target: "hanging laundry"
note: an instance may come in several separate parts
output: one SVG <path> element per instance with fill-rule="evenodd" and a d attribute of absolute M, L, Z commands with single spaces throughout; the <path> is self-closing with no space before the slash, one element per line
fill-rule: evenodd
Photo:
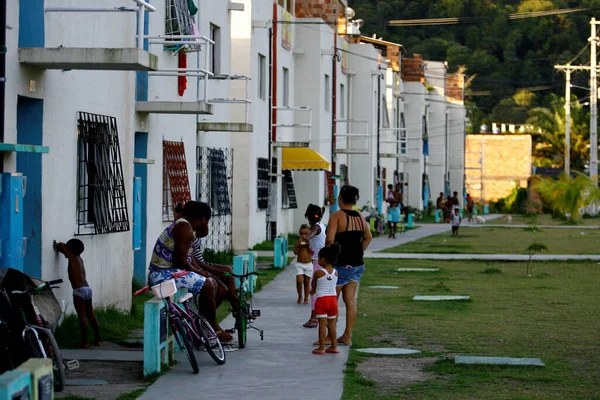
<path fill-rule="evenodd" d="M 185 75 L 185 73 L 178 75 L 178 92 L 179 96 L 183 96 L 185 91 L 187 87 L 187 79 Z M 178 68 L 183 69 L 187 68 L 187 57 L 186 52 L 182 50 L 178 54 Z"/>
<path fill-rule="evenodd" d="M 188 9 L 191 15 L 194 16 L 198 12 L 198 8 L 195 5 L 194 1 L 192 0 L 188 0 Z"/>

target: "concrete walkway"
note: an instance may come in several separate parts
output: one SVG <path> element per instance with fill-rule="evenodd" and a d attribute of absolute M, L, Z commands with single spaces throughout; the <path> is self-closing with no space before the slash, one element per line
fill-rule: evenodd
<path fill-rule="evenodd" d="M 312 355 L 313 343 L 317 338 L 317 329 L 302 328 L 302 324 L 310 317 L 310 305 L 296 305 L 295 269 L 289 266 L 252 299 L 254 307 L 261 310 L 262 316 L 256 320 L 256 326 L 264 329 L 264 341 L 260 340 L 259 333 L 251 329 L 248 332 L 247 348 L 235 351 L 227 352 L 227 363 L 219 367 L 206 352 L 196 352 L 201 372 L 193 376 L 188 359 L 181 353 L 177 353 L 176 358 L 178 362 L 169 373 L 159 378 L 139 399 L 196 399 L 200 398 L 221 399 L 248 399 L 329 400 L 340 399 L 343 391 L 344 369 L 348 354 L 347 346 L 339 346 L 340 354 Z M 338 328 L 341 332 L 345 325 L 345 310 L 341 301 Z M 228 328 L 233 326 L 233 319 L 229 316 L 221 326 Z"/>

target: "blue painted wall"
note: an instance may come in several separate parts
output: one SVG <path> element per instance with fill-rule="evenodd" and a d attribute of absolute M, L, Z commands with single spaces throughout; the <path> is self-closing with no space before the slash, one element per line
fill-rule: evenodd
<path fill-rule="evenodd" d="M 21 172 L 26 179 L 26 191 L 23 201 L 23 235 L 27 238 L 26 253 L 24 260 L 24 272 L 32 276 L 41 278 L 42 219 L 42 153 L 17 153 L 17 172 Z M 43 100 L 19 96 L 17 107 L 17 142 L 21 144 L 42 145 L 43 139 Z"/>
<path fill-rule="evenodd" d="M 134 176 L 140 178 L 141 182 L 140 199 L 141 197 L 141 211 L 139 231 L 141 239 L 139 245 L 139 250 L 134 250 L 134 279 L 141 283 L 146 283 L 146 275 L 147 263 L 146 259 L 147 237 L 147 180 L 147 164 L 136 164 L 134 166 Z M 135 132 L 134 157 L 139 158 L 147 158 L 148 137 L 148 133 L 144 132 Z"/>
<path fill-rule="evenodd" d="M 20 0 L 19 5 L 19 47 L 44 47 L 45 43 L 44 0 Z"/>

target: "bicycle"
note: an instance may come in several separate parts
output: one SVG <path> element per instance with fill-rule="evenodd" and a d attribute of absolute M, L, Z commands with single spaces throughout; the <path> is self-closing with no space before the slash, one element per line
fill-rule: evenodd
<path fill-rule="evenodd" d="M 9 291 L 10 295 L 15 297 L 18 310 L 11 304 L 12 311 L 21 315 L 23 324 L 21 336 L 25 344 L 29 349 L 31 358 L 47 358 L 51 359 L 53 364 L 54 390 L 58 392 L 62 391 L 65 386 L 65 364 L 60 350 L 51 330 L 46 327 L 47 325 L 42 316 L 34 300 L 35 295 L 44 293 L 58 287 L 53 285 L 62 283 L 63 279 L 58 279 L 49 282 L 45 282 L 32 289 L 24 290 L 13 290 Z M 69 370 L 78 368 L 78 360 L 73 360 L 66 364 Z M 35 318 L 35 324 L 29 323 L 27 316 Z"/>
<path fill-rule="evenodd" d="M 245 348 L 247 337 L 247 329 L 250 328 L 257 330 L 260 334 L 261 340 L 264 340 L 264 331 L 251 325 L 253 320 L 261 315 L 260 310 L 256 310 L 252 308 L 251 295 L 247 289 L 247 278 L 253 275 L 266 275 L 266 273 L 257 271 L 244 274 L 225 273 L 225 276 L 232 276 L 241 280 L 238 289 L 238 298 L 240 303 L 237 310 L 231 310 L 235 319 L 235 324 L 233 332 L 237 332 L 238 340 L 238 348 Z M 247 294 L 249 297 L 249 301 L 246 301 Z"/>
<path fill-rule="evenodd" d="M 189 361 L 195 374 L 199 372 L 198 364 L 193 349 L 200 350 L 204 347 L 211 357 L 217 364 L 221 365 L 226 362 L 226 356 L 222 344 L 213 328 L 207 320 L 200 314 L 192 309 L 189 304 L 189 300 L 193 298 L 192 294 L 188 293 L 179 298 L 178 302 L 182 306 L 176 305 L 170 297 L 178 291 L 174 280 L 190 273 L 188 271 L 182 271 L 171 274 L 172 278 L 154 286 L 145 286 L 134 293 L 136 296 L 147 291 L 151 290 L 156 297 L 166 301 L 172 330 L 178 345 L 181 350 L 185 350 Z"/>

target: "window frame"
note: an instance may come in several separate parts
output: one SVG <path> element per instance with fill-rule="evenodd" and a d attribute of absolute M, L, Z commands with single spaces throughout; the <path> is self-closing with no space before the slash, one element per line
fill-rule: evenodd
<path fill-rule="evenodd" d="M 80 111 L 77 120 L 77 187 L 76 220 L 78 227 L 76 236 L 87 235 L 93 235 L 124 232 L 131 230 L 120 148 L 117 121 L 115 117 L 89 113 Z"/>
<path fill-rule="evenodd" d="M 211 72 L 218 76 L 221 72 L 221 29 L 217 24 L 209 23 L 209 38 L 216 43 L 208 47 L 211 49 L 210 51 Z"/>
<path fill-rule="evenodd" d="M 346 88 L 344 84 L 340 82 L 340 117 L 345 119 L 346 115 Z"/>
<path fill-rule="evenodd" d="M 258 53 L 258 66 L 257 93 L 258 97 L 262 100 L 266 100 L 266 57 L 260 53 Z"/>
<path fill-rule="evenodd" d="M 268 158 L 258 157 L 257 160 L 257 210 L 267 210 L 269 205 L 269 187 L 270 183 L 269 174 L 269 162 Z"/>
<path fill-rule="evenodd" d="M 330 104 L 331 99 L 330 98 L 330 77 L 327 73 L 324 76 L 324 111 L 329 112 L 331 107 Z"/>
<path fill-rule="evenodd" d="M 282 94 L 283 98 L 282 101 L 282 105 L 288 107 L 290 106 L 290 88 L 289 69 L 285 67 L 282 67 L 282 79 L 283 87 Z"/>

